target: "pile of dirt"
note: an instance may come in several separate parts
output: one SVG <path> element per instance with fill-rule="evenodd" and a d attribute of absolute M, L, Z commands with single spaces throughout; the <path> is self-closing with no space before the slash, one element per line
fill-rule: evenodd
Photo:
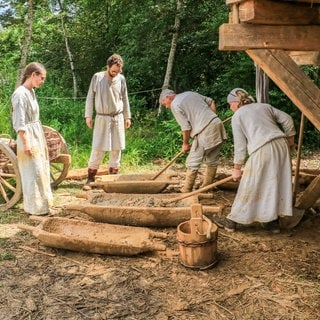
<path fill-rule="evenodd" d="M 320 302 L 320 211 L 318 207 L 307 211 L 299 225 L 290 230 L 284 230 L 279 234 L 271 234 L 259 224 L 241 228 L 235 233 L 229 233 L 219 227 L 218 234 L 218 262 L 213 268 L 201 270 L 184 267 L 180 262 L 176 228 L 152 229 L 167 233 L 165 241 L 167 251 L 159 251 L 128 257 L 83 253 L 47 247 L 27 231 L 22 231 L 8 238 L 1 239 L 0 254 L 0 320 L 33 319 L 53 319 L 109 319 L 138 320 L 142 319 L 167 320 L 182 320 L 233 319 L 250 320 L 254 319 L 273 320 L 287 319 L 304 320 L 318 320 L 320 316 L 319 306 Z M 63 210 L 63 206 L 69 204 L 78 204 L 89 200 L 76 197 L 85 181 L 68 180 L 63 182 L 55 192 L 55 203 L 59 210 L 57 216 L 73 219 L 91 220 L 87 215 L 79 213 L 69 213 Z M 229 212 L 235 194 L 234 190 L 214 189 L 212 199 L 203 200 L 203 204 L 224 205 L 224 216 Z M 18 207 L 15 212 L 21 212 L 19 222 L 34 224 Z"/>
<path fill-rule="evenodd" d="M 168 203 L 163 200 L 170 198 L 167 194 L 167 197 L 162 194 L 116 194 L 100 193 L 100 194 L 93 196 L 90 203 L 100 205 L 98 206 L 119 207 L 152 207 L 150 208 L 159 207 L 183 207 L 190 206 L 190 202 L 188 201 L 179 200 L 172 203 Z"/>

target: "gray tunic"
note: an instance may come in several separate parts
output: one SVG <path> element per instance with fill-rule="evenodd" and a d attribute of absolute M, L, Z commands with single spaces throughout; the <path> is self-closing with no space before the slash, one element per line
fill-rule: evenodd
<path fill-rule="evenodd" d="M 235 150 L 234 159 L 234 163 L 243 164 L 248 153 L 249 157 L 245 165 L 236 196 L 228 218 L 241 224 L 249 224 L 255 222 L 270 222 L 280 217 L 292 215 L 292 180 L 291 161 L 289 151 L 285 137 L 295 135 L 295 130 L 292 118 L 287 114 L 275 108 L 268 104 L 254 103 L 240 107 L 232 118 L 232 128 L 234 139 L 234 146 Z M 279 128 L 278 124 L 282 125 L 283 131 Z"/>
<path fill-rule="evenodd" d="M 174 99 L 171 104 L 171 110 L 176 120 L 181 127 L 182 131 L 191 130 L 190 136 L 193 137 L 198 134 L 215 118 L 217 118 L 217 116 L 209 106 L 211 105 L 212 99 L 208 97 L 203 96 L 195 92 L 188 91 L 176 95 Z"/>
<path fill-rule="evenodd" d="M 121 150 L 125 148 L 125 119 L 131 118 L 130 108 L 125 77 L 119 73 L 112 81 L 106 77 L 105 72 L 98 72 L 93 77 L 91 81 L 87 96 L 85 110 L 85 117 L 89 117 L 92 118 L 94 108 L 96 112 L 93 134 L 92 150 L 104 151 Z"/>
<path fill-rule="evenodd" d="M 171 104 L 171 110 L 175 118 L 183 131 L 191 130 L 190 135 L 193 139 L 193 143 L 186 161 L 187 167 L 192 170 L 198 170 L 203 160 L 209 166 L 217 166 L 219 151 L 222 145 L 223 141 L 227 139 L 226 131 L 222 122 L 214 111 L 210 107 L 213 100 L 210 98 L 199 94 L 195 92 L 188 91 L 176 95 Z"/>
<path fill-rule="evenodd" d="M 266 143 L 277 138 L 296 135 L 294 134 L 296 133 L 292 119 L 288 114 L 267 104 L 259 103 L 254 103 L 240 107 L 232 117 L 232 127 L 234 142 L 234 163 L 243 164 L 245 160 L 247 153 L 250 155 Z M 278 123 L 282 126 L 283 131 L 279 129 Z"/>
<path fill-rule="evenodd" d="M 24 153 L 23 144 L 19 135 L 17 137 L 17 155 L 18 165 L 21 177 L 23 197 L 24 210 L 30 214 L 39 215 L 48 213 L 53 201 L 53 197 L 50 184 L 50 167 L 46 142 L 41 124 L 39 120 L 39 107 L 33 90 L 32 92 L 23 86 L 19 86 L 12 95 L 12 101 L 13 111 L 12 118 L 13 126 L 16 132 L 20 131 L 25 131 L 27 139 L 33 152 L 33 156 L 29 156 Z"/>

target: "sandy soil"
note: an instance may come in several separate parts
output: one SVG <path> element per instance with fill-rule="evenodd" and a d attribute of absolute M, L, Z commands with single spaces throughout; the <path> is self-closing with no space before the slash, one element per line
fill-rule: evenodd
<path fill-rule="evenodd" d="M 284 230 L 279 234 L 271 234 L 259 225 L 243 228 L 233 234 L 218 228 L 217 253 L 218 262 L 211 268 L 203 270 L 188 268 L 181 264 L 181 252 L 177 239 L 177 228 L 164 228 L 151 230 L 167 233 L 167 238 L 162 240 L 166 247 L 166 251 L 153 251 L 140 254 L 131 257 L 79 252 L 45 246 L 39 239 L 27 231 L 19 231 L 14 223 L 4 225 L 7 233 L 0 236 L 0 320 L 30 319 L 34 320 L 81 319 L 119 319 L 134 320 L 143 319 L 166 320 L 248 319 L 261 320 L 291 319 L 300 320 L 316 320 L 320 318 L 320 212 L 318 205 L 311 210 L 306 211 L 302 220 L 294 229 Z M 81 191 L 83 181 L 65 180 L 55 192 L 56 217 L 89 221 L 90 217 L 80 212 L 70 212 L 63 210 L 63 205 L 88 202 Z M 212 199 L 201 200 L 203 204 L 224 205 L 223 215 L 227 214 L 235 194 L 234 190 L 214 189 Z M 320 169 L 318 157 L 308 158 L 301 164 L 306 168 Z M 13 210 L 20 213 L 17 222 L 32 225 L 38 225 L 35 221 L 30 221 L 19 207 Z M 225 173 L 229 172 L 230 166 L 226 163 L 220 170 Z M 171 170 L 181 171 L 181 167 L 173 166 Z M 177 191 L 169 188 L 167 192 Z"/>

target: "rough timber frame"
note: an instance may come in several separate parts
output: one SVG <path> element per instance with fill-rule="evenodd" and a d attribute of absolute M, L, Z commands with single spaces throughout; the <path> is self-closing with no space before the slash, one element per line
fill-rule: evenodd
<path fill-rule="evenodd" d="M 229 18 L 229 23 L 220 26 L 219 35 L 219 50 L 243 50 L 250 56 L 293 102 L 317 129 L 320 130 L 320 90 L 300 68 L 300 64 L 319 65 L 320 59 L 320 0 L 297 0 L 293 1 L 280 0 L 276 1 L 270 0 L 225 0 L 232 8 Z"/>
<path fill-rule="evenodd" d="M 320 65 L 320 0 L 226 0 L 226 4 L 232 8 L 229 17 L 229 23 L 221 25 L 219 31 L 219 50 L 244 50 L 251 58 L 274 82 L 291 100 L 318 130 L 320 130 L 320 90 L 313 82 L 301 69 L 298 65 Z M 312 206 L 320 196 L 320 175 L 318 175 L 300 197 L 296 203 L 297 208 L 306 209 Z"/>

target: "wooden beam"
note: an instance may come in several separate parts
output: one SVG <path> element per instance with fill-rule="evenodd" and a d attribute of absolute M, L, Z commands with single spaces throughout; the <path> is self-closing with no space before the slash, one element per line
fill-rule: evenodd
<path fill-rule="evenodd" d="M 290 99 L 301 111 L 318 130 L 320 130 L 320 90 L 300 68 L 296 64 L 284 50 L 265 50 L 261 49 L 259 50 L 248 50 L 247 53 L 265 72 L 274 82 Z"/>
<path fill-rule="evenodd" d="M 236 50 L 261 49 L 282 49 L 292 51 L 320 51 L 320 26 L 310 25 L 312 26 L 279 26 L 255 25 L 242 23 L 240 24 L 222 24 L 219 29 L 219 50 Z"/>
<path fill-rule="evenodd" d="M 298 198 L 296 203 L 296 207 L 300 209 L 308 209 L 313 206 L 316 201 L 320 198 L 320 175 L 318 176 L 317 176 Z"/>
<path fill-rule="evenodd" d="M 318 5 L 313 6 L 303 3 L 296 3 L 265 0 L 264 1 L 258 0 L 248 0 L 239 4 L 239 16 L 240 22 L 243 22 L 256 24 L 279 25 L 299 25 L 320 24 L 320 6 Z"/>
<path fill-rule="evenodd" d="M 301 3 L 307 3 L 311 5 L 315 4 L 319 4 L 320 2 L 320 0 L 277 0 L 277 2 L 288 2 L 292 3 L 296 2 Z M 231 5 L 235 3 L 239 3 L 247 1 L 248 0 L 226 0 L 226 4 L 229 5 Z M 259 1 L 263 1 L 265 0 L 261 0 Z"/>
<path fill-rule="evenodd" d="M 236 3 L 240 3 L 245 1 L 247 0 L 226 0 L 226 4 L 229 5 L 235 4 Z"/>
<path fill-rule="evenodd" d="M 309 3 L 311 5 L 315 4 L 319 4 L 320 2 L 320 0 L 281 0 L 279 1 L 290 2 L 294 2 Z"/>
<path fill-rule="evenodd" d="M 314 51 L 310 52 L 306 51 L 300 52 L 302 51 L 291 51 L 287 53 L 289 54 L 289 56 L 294 60 L 297 65 L 320 65 L 320 52 L 316 52 Z"/>

